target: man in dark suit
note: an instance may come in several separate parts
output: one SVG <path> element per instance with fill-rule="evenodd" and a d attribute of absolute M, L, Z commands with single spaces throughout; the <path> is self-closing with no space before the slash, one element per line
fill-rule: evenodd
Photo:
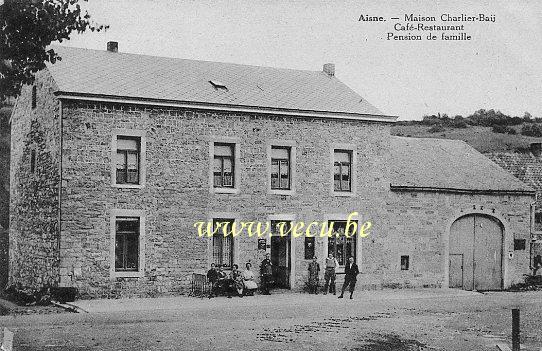
<path fill-rule="evenodd" d="M 344 293 L 347 287 L 349 287 L 350 295 L 350 299 L 353 299 L 353 292 L 355 288 L 355 285 L 357 281 L 357 275 L 359 274 L 359 270 L 357 265 L 354 261 L 354 257 L 349 257 L 349 259 L 345 266 L 345 280 L 343 285 L 341 295 L 337 298 L 343 298 Z"/>

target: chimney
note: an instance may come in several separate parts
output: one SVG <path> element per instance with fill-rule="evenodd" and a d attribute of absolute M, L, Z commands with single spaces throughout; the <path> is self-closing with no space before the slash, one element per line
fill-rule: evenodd
<path fill-rule="evenodd" d="M 335 65 L 332 63 L 327 63 L 323 65 L 323 72 L 332 77 L 335 75 Z"/>
<path fill-rule="evenodd" d="M 117 51 L 118 53 L 118 42 L 113 41 L 109 41 L 108 43 L 107 41 L 107 51 L 116 53 Z"/>
<path fill-rule="evenodd" d="M 534 156 L 539 157 L 541 156 L 542 152 L 542 143 L 538 142 L 539 143 L 531 143 L 530 146 L 530 150 Z"/>

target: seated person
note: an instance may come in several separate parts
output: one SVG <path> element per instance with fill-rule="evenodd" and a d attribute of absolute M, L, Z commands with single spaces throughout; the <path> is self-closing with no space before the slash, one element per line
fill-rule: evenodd
<path fill-rule="evenodd" d="M 207 278 L 210 284 L 210 286 L 209 299 L 213 297 L 214 294 L 214 296 L 218 296 L 218 272 L 214 263 L 212 263 L 210 269 L 207 273 Z"/>
<path fill-rule="evenodd" d="M 217 278 L 217 286 L 216 291 L 221 294 L 229 293 L 229 279 L 227 274 L 223 269 L 223 265 L 219 265 L 218 267 Z"/>
<path fill-rule="evenodd" d="M 246 269 L 243 273 L 243 278 L 244 286 L 246 290 L 246 294 L 252 296 L 254 295 L 254 291 L 258 290 L 257 289 L 257 285 L 255 281 L 255 276 L 252 270 L 251 269 L 251 263 L 249 262 L 247 263 L 246 264 Z"/>
<path fill-rule="evenodd" d="M 238 264 L 233 264 L 232 268 L 231 277 L 232 290 L 237 293 L 238 296 L 243 297 L 244 291 L 244 285 L 243 276 L 241 272 L 238 268 Z"/>

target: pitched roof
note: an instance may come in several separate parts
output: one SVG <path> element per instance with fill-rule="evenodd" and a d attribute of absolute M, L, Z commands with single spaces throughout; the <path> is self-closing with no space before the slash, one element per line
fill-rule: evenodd
<path fill-rule="evenodd" d="M 107 96 L 140 99 L 186 102 L 286 110 L 315 111 L 361 115 L 384 116 L 384 114 L 336 78 L 319 71 L 311 71 L 264 67 L 152 56 L 66 47 L 52 47 L 63 59 L 47 66 L 58 87 L 58 92 L 79 95 Z M 387 116 L 391 122 L 396 118 Z M 228 89 L 223 89 L 219 85 L 223 85 Z"/>
<path fill-rule="evenodd" d="M 502 152 L 498 153 L 490 153 L 484 154 L 501 167 L 513 175 L 539 192 L 542 192 L 542 157 L 529 153 L 511 153 Z M 538 200 L 542 203 L 542 195 Z"/>
<path fill-rule="evenodd" d="M 417 188 L 475 192 L 534 192 L 533 189 L 510 174 L 486 157 L 464 142 L 459 140 L 451 140 L 427 138 L 391 137 L 391 188 Z"/>

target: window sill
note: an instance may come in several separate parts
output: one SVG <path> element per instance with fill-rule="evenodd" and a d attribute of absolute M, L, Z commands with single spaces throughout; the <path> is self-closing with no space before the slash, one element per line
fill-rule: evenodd
<path fill-rule="evenodd" d="M 144 184 L 113 184 L 112 186 L 116 188 L 129 189 L 140 189 L 144 188 Z"/>
<path fill-rule="evenodd" d="M 348 192 L 332 191 L 332 195 L 334 196 L 341 197 L 353 197 L 357 195 L 353 192 Z"/>
<path fill-rule="evenodd" d="M 237 194 L 240 192 L 238 188 L 213 188 L 215 187 L 211 188 L 211 193 L 220 194 Z"/>
<path fill-rule="evenodd" d="M 291 189 L 268 189 L 268 194 L 277 195 L 286 195 L 288 196 L 295 195 L 295 190 Z"/>
<path fill-rule="evenodd" d="M 119 278 L 142 278 L 144 274 L 143 275 L 143 271 L 115 271 L 110 273 L 110 275 L 112 279 Z"/>

